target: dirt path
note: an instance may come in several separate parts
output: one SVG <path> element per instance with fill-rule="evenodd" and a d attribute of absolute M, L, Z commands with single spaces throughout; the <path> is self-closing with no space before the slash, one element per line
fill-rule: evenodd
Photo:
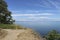
<path fill-rule="evenodd" d="M 38 35 L 36 35 L 33 31 L 29 30 L 26 30 L 22 29 L 18 30 L 6 29 L 2 29 L 5 30 L 8 32 L 6 36 L 4 38 L 0 39 L 1 40 L 42 40 L 42 38 Z"/>
<path fill-rule="evenodd" d="M 26 30 L 11 30 L 7 29 L 6 31 L 8 31 L 7 37 L 6 35 L 5 38 L 1 39 L 2 40 L 16 40 L 17 38 L 17 34 L 18 36 L 20 32 L 21 33 L 25 31 Z"/>

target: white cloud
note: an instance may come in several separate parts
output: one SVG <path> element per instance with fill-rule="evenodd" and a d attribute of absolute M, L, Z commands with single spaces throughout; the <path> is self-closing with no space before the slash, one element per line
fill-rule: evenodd
<path fill-rule="evenodd" d="M 42 17 L 28 17 L 20 18 L 22 17 L 17 18 L 19 17 L 15 18 L 16 21 L 60 21 L 60 18 L 54 18 L 46 17 L 40 16 Z"/>
<path fill-rule="evenodd" d="M 50 13 L 42 13 L 40 14 L 12 14 L 13 17 L 17 17 L 15 19 L 18 21 L 41 21 L 45 19 L 49 19 L 48 15 L 49 16 L 54 15 Z"/>
<path fill-rule="evenodd" d="M 53 15 L 56 11 L 57 12 L 60 12 L 60 10 L 21 10 L 15 11 L 17 10 L 10 10 L 12 11 L 12 15 L 16 15 L 14 16 L 22 14 L 21 15 L 25 14 L 24 15 L 28 14 L 28 15 L 32 14 L 36 15 L 35 14 L 39 15 L 37 14 L 42 15 Z M 52 13 L 53 13 L 53 14 L 52 14 Z"/>
<path fill-rule="evenodd" d="M 60 21 L 60 18 L 56 18 L 50 17 L 48 16 L 54 16 L 54 14 L 50 13 L 42 13 L 40 14 L 12 14 L 13 18 L 15 18 L 16 21 Z"/>
<path fill-rule="evenodd" d="M 50 16 L 54 14 L 48 13 L 42 13 L 40 14 L 12 14 L 12 16 L 25 16 L 30 17 L 41 16 Z"/>
<path fill-rule="evenodd" d="M 26 17 L 24 18 L 16 18 L 16 21 L 42 21 L 46 19 L 48 19 L 48 17 Z"/>
<path fill-rule="evenodd" d="M 46 0 L 42 1 L 44 0 L 41 1 L 43 2 L 40 2 L 40 7 L 42 4 L 42 7 L 49 8 L 51 8 L 51 4 Z"/>
<path fill-rule="evenodd" d="M 53 1 L 49 0 L 47 1 L 49 2 L 58 9 L 60 10 L 60 8 L 59 3 L 60 5 L 59 1 L 57 2 L 58 1 Z"/>
<path fill-rule="evenodd" d="M 30 12 L 31 13 L 36 12 L 37 13 L 41 11 L 39 10 L 40 11 L 34 10 L 11 10 L 13 14 L 14 13 L 20 13 L 20 12 L 24 13 L 22 12 L 26 13 Z"/>

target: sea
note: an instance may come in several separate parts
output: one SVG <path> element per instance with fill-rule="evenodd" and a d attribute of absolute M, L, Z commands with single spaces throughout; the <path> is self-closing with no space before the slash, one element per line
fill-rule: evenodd
<path fill-rule="evenodd" d="M 48 32 L 52 30 L 56 30 L 56 31 L 60 32 L 60 21 L 16 21 L 15 23 L 18 25 L 20 25 L 24 27 L 31 28 L 32 29 L 41 35 L 43 35 L 43 36 L 47 34 Z"/>

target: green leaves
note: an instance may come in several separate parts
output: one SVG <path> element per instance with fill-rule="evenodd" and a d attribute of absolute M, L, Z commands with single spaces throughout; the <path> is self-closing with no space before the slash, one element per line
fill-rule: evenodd
<path fill-rule="evenodd" d="M 45 37 L 47 40 L 59 40 L 60 38 L 60 34 L 55 30 L 53 30 L 49 32 Z"/>
<path fill-rule="evenodd" d="M 0 0 L 0 23 L 6 24 L 10 24 L 13 23 L 13 19 L 12 18 L 11 13 L 8 9 L 7 6 L 8 6 L 6 2 L 4 0 Z M 8 17 L 9 17 L 9 18 L 8 19 Z M 10 22 L 10 20 L 11 20 L 11 21 Z"/>

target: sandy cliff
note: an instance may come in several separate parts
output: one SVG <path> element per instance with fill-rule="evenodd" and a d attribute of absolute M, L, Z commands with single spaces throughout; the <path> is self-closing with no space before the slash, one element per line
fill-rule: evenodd
<path fill-rule="evenodd" d="M 21 29 L 17 30 L 7 29 L 1 29 L 5 31 L 1 33 L 4 33 L 2 34 L 1 35 L 0 36 L 0 40 L 43 40 L 40 36 L 31 30 L 27 29 Z M 4 36 L 3 37 L 2 36 L 3 35 Z M 3 34 L 6 34 L 4 35 Z"/>

